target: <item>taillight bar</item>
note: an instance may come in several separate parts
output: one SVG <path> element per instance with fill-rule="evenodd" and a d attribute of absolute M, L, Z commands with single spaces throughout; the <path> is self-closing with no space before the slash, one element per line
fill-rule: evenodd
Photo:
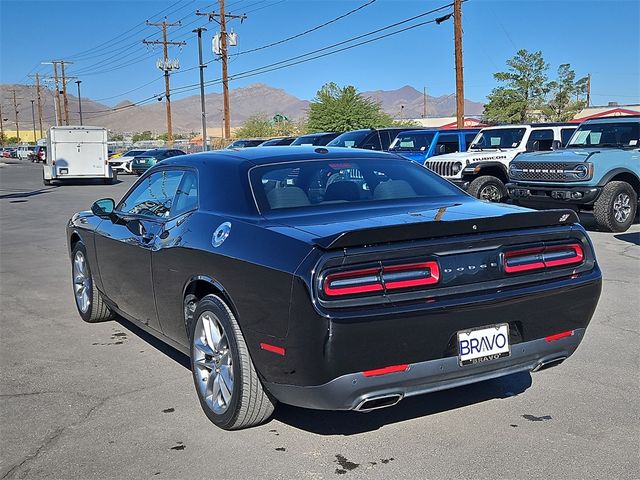
<path fill-rule="evenodd" d="M 383 266 L 330 274 L 325 277 L 322 288 L 325 295 L 332 297 L 338 296 L 385 291 L 432 285 L 437 284 L 440 278 L 440 271 L 437 261 L 423 262 L 389 266 Z"/>
<path fill-rule="evenodd" d="M 542 247 L 536 247 L 510 251 L 505 253 L 503 259 L 503 265 L 505 273 L 514 273 L 555 267 L 581 264 L 584 259 L 584 252 L 581 244 L 567 244 L 565 245 L 557 245 Z"/>
<path fill-rule="evenodd" d="M 384 288 L 381 282 L 380 274 L 381 270 L 377 268 L 366 269 L 343 272 L 328 275 L 325 279 L 323 287 L 324 293 L 329 296 L 336 296 L 363 293 L 369 292 L 382 291 Z"/>

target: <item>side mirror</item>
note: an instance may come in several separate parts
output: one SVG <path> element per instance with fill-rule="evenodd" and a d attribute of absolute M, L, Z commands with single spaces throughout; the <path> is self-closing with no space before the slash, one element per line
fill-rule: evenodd
<path fill-rule="evenodd" d="M 563 149 L 563 146 L 561 141 L 557 140 L 553 140 L 552 143 L 551 149 L 554 150 L 558 150 Z"/>
<path fill-rule="evenodd" d="M 104 198 L 106 199 L 102 199 L 95 201 L 91 207 L 92 213 L 97 216 L 102 217 L 109 217 L 114 211 L 115 207 L 115 203 L 113 199 L 109 198 Z"/>

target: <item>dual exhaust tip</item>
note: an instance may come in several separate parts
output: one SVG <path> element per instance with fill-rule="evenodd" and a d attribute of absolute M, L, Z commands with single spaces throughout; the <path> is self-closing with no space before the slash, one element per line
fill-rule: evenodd
<path fill-rule="evenodd" d="M 366 413 L 375 410 L 390 407 L 395 405 L 401 401 L 403 397 L 403 395 L 399 393 L 393 393 L 395 394 L 390 394 L 373 397 L 365 399 L 356 406 L 354 410 L 359 412 Z"/>

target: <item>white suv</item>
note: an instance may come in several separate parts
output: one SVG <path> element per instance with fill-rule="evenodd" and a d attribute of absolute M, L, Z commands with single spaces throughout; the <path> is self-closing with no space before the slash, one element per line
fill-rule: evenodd
<path fill-rule="evenodd" d="M 497 202 L 507 198 L 506 184 L 508 180 L 508 171 L 510 163 L 518 153 L 529 151 L 545 151 L 561 148 L 569 139 L 579 125 L 568 123 L 547 123 L 549 124 L 509 125 L 484 128 L 477 134 L 467 151 L 437 156 L 425 162 L 425 166 L 439 175 L 464 189 L 477 198 Z"/>

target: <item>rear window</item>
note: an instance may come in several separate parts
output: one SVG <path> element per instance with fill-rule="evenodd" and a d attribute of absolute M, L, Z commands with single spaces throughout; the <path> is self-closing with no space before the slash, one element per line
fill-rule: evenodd
<path fill-rule="evenodd" d="M 250 177 L 251 184 L 260 212 L 290 209 L 311 209 L 323 207 L 342 209 L 346 206 L 364 206 L 376 203 L 384 203 L 396 201 L 419 201 L 439 197 L 453 197 L 461 195 L 457 189 L 424 168 L 412 162 L 393 159 L 378 160 L 365 159 L 361 160 L 328 160 L 285 163 L 255 167 L 251 170 Z"/>

